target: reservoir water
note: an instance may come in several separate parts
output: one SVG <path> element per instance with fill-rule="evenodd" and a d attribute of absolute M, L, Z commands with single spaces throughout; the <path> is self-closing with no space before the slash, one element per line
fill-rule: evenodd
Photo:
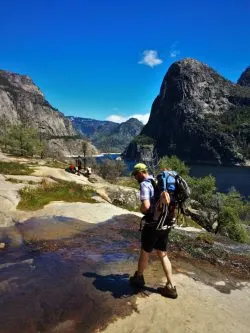
<path fill-rule="evenodd" d="M 229 189 L 233 187 L 244 196 L 246 197 L 250 196 L 250 167 L 233 167 L 213 166 L 195 165 L 191 165 L 190 168 L 190 175 L 196 177 L 203 177 L 210 174 L 216 178 L 216 183 L 217 187 L 220 192 L 228 192 Z"/>
<path fill-rule="evenodd" d="M 232 167 L 220 166 L 198 165 L 190 165 L 190 175 L 196 177 L 202 177 L 206 176 L 210 174 L 215 177 L 218 191 L 226 193 L 233 188 L 239 192 L 243 196 L 247 198 L 250 194 L 250 167 Z M 99 162 L 105 159 L 110 159 L 115 160 L 120 157 L 121 154 L 106 154 L 95 157 Z M 136 162 L 132 161 L 125 161 L 128 169 L 128 174 L 130 173 L 133 167 Z"/>

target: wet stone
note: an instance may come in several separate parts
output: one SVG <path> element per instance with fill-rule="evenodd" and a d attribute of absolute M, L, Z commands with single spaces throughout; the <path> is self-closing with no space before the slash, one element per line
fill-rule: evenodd
<path fill-rule="evenodd" d="M 56 216 L 29 220 L 11 229 L 2 230 L 0 241 L 5 238 L 8 242 L 5 250 L 0 252 L 0 333 L 15 333 L 19 332 L 32 333 L 42 332 L 49 333 L 87 333 L 101 330 L 118 317 L 123 317 L 130 314 L 136 310 L 136 297 L 147 297 L 151 294 L 157 292 L 157 283 L 162 280 L 163 274 L 158 260 L 155 254 L 152 255 L 151 262 L 145 274 L 147 285 L 144 291 L 138 294 L 129 284 L 129 275 L 134 273 L 137 262 L 140 245 L 138 227 L 140 221 L 138 216 L 124 215 L 115 216 L 106 222 L 93 225 L 83 221 Z M 223 293 L 227 293 L 231 290 L 241 288 L 241 285 L 234 283 L 222 270 L 221 264 L 218 268 L 208 262 L 204 262 L 196 257 L 194 261 L 182 251 L 176 250 L 172 247 L 170 253 L 170 257 L 173 263 L 174 272 L 185 274 L 192 277 L 198 276 L 200 281 L 212 286 Z M 218 285 L 218 281 L 226 281 L 224 286 Z"/>
<path fill-rule="evenodd" d="M 44 332 L 92 332 L 96 329 L 104 327 L 118 315 L 122 316 L 131 313 L 135 306 L 135 295 L 128 282 L 129 275 L 126 266 L 127 261 L 136 260 L 136 256 L 130 251 L 132 247 L 138 247 L 139 236 L 128 238 L 129 231 L 137 230 L 137 224 L 131 219 L 131 215 L 116 216 L 111 220 L 95 226 L 81 221 L 56 217 L 43 218 L 37 220 L 33 219 L 17 226 L 17 237 L 22 236 L 23 243 L 15 248 L 9 248 L 6 255 L 0 255 L 0 333 L 10 333 L 23 332 L 27 333 Z M 124 262 L 123 272 L 116 273 L 115 263 Z M 129 229 L 125 239 L 120 231 L 124 229 Z M 103 267 L 107 268 L 104 275 L 101 271 Z M 109 263 L 113 267 L 109 271 Z M 129 296 L 130 303 L 127 302 Z"/>

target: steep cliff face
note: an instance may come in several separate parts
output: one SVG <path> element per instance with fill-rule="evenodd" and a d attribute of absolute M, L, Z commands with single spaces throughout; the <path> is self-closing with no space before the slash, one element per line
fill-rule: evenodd
<path fill-rule="evenodd" d="M 81 139 L 73 139 L 69 138 L 65 139 L 61 138 L 62 139 L 52 139 L 48 141 L 48 147 L 50 151 L 51 152 L 52 152 L 51 156 L 60 157 L 62 154 L 67 157 L 79 155 L 82 156 L 83 154 L 83 143 L 87 143 L 87 154 L 91 156 L 91 155 L 95 155 L 98 154 L 98 151 L 94 145 L 87 141 L 87 142 Z"/>
<path fill-rule="evenodd" d="M 249 156 L 250 128 L 250 88 L 236 85 L 225 79 L 205 64 L 192 59 L 184 59 L 173 64 L 169 69 L 163 81 L 159 94 L 153 103 L 149 120 L 143 129 L 141 134 L 154 140 L 156 149 L 160 157 L 166 155 L 176 155 L 187 162 L 233 165 L 238 163 L 243 164 Z"/>
<path fill-rule="evenodd" d="M 0 71 L 0 117 L 4 117 L 12 124 L 19 122 L 28 124 L 30 126 L 36 128 L 41 128 L 43 132 L 51 136 L 72 136 L 77 135 L 70 121 L 61 113 L 50 105 L 43 95 L 39 88 L 35 85 L 29 77 L 1 70 Z"/>

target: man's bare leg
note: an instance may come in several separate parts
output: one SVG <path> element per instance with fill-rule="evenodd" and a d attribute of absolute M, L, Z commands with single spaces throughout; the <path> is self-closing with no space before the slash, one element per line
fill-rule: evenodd
<path fill-rule="evenodd" d="M 140 255 L 138 263 L 138 268 L 137 272 L 138 276 L 142 276 L 144 271 L 146 268 L 148 264 L 149 254 L 149 253 L 145 251 L 142 249 L 141 248 Z"/>
<path fill-rule="evenodd" d="M 137 288 L 143 288 L 143 287 L 145 284 L 143 273 L 146 268 L 148 264 L 149 253 L 148 253 L 142 249 L 141 249 L 139 258 L 138 263 L 138 268 L 134 275 L 130 277 L 130 279 L 129 280 L 131 285 Z"/>
<path fill-rule="evenodd" d="M 173 280 L 172 270 L 172 266 L 170 261 L 167 255 L 167 253 L 168 252 L 164 251 L 157 250 L 157 254 L 162 264 L 164 272 L 166 276 L 167 280 L 167 284 L 172 288 L 174 287 Z"/>

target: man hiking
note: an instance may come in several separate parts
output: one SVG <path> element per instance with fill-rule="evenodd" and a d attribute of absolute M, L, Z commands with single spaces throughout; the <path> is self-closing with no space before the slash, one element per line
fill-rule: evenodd
<path fill-rule="evenodd" d="M 167 255 L 167 247 L 170 228 L 165 230 L 156 230 L 156 226 L 153 220 L 153 217 L 155 208 L 154 187 L 153 185 L 154 181 L 153 177 L 148 174 L 147 166 L 141 162 L 135 165 L 132 173 L 137 181 L 140 185 L 140 195 L 141 205 L 140 209 L 144 216 L 146 222 L 142 228 L 141 239 L 141 247 L 137 270 L 134 275 L 130 277 L 130 284 L 138 288 L 142 288 L 145 284 L 143 273 L 148 264 L 149 256 L 153 249 L 155 249 L 160 260 L 167 279 L 166 285 L 157 289 L 162 296 L 173 298 L 177 298 L 177 292 L 173 282 L 172 269 L 171 263 Z"/>
<path fill-rule="evenodd" d="M 80 177 L 80 175 L 82 167 L 82 160 L 80 156 L 78 156 L 76 160 L 77 173 Z"/>

